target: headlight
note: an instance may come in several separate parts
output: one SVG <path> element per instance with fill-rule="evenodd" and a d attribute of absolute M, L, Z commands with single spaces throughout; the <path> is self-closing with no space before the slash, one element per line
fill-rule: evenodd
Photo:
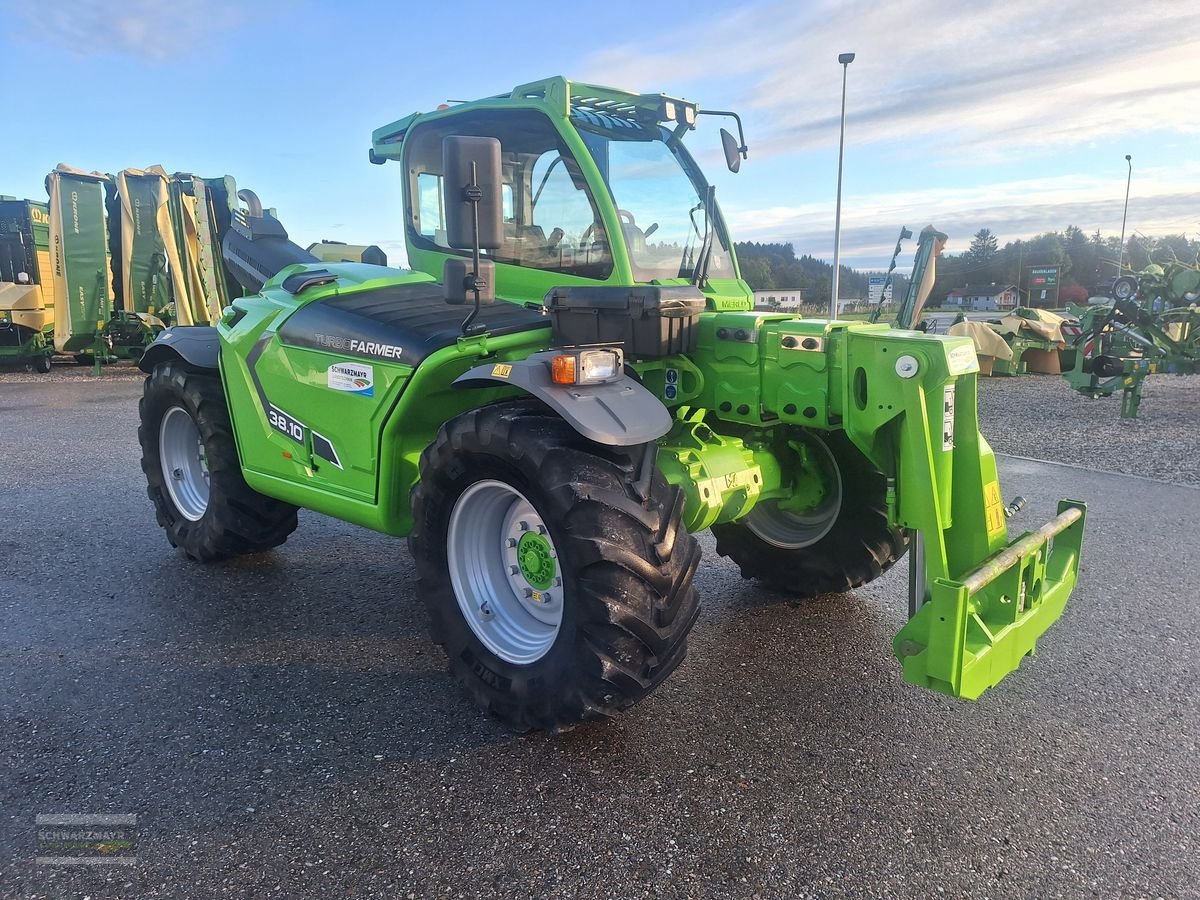
<path fill-rule="evenodd" d="M 551 361 L 552 380 L 555 384 L 566 385 L 581 385 L 606 383 L 617 379 L 623 374 L 623 355 L 620 349 L 587 349 L 567 352 L 553 357 Z"/>

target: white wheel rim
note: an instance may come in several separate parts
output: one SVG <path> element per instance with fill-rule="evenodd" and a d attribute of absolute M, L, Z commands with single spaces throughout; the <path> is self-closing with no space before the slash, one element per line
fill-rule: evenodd
<path fill-rule="evenodd" d="M 451 512 L 447 532 L 447 558 L 450 577 L 456 600 L 469 628 L 487 649 L 510 664 L 528 665 L 542 658 L 552 647 L 562 626 L 563 590 L 558 555 L 543 519 L 526 497 L 510 485 L 491 479 L 472 484 L 457 500 Z"/>
<path fill-rule="evenodd" d="M 159 455 L 165 483 L 171 499 L 180 514 L 190 521 L 197 521 L 203 517 L 208 505 L 210 493 L 210 477 L 203 443 L 191 415 L 181 406 L 172 406 L 165 414 L 160 424 L 159 443 Z"/>
<path fill-rule="evenodd" d="M 818 452 L 819 467 L 829 475 L 829 489 L 821 504 L 812 510 L 801 513 L 781 509 L 777 501 L 765 501 L 757 505 L 746 517 L 745 522 L 750 531 L 772 546 L 787 550 L 799 550 L 816 544 L 830 532 L 838 517 L 842 504 L 842 478 L 835 458 L 825 443 L 817 438 L 810 438 L 808 444 Z"/>

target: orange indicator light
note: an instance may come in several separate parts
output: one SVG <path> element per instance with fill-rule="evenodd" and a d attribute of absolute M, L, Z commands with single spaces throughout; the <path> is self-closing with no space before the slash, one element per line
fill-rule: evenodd
<path fill-rule="evenodd" d="M 576 358 L 572 355 L 561 355 L 553 358 L 551 372 L 554 384 L 569 385 L 576 384 Z"/>

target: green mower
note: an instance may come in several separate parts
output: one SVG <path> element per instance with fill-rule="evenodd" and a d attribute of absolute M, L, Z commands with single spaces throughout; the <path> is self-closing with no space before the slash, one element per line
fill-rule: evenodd
<path fill-rule="evenodd" d="M 910 551 L 909 619 L 893 642 L 907 682 L 972 699 L 1016 668 L 1063 609 L 1077 578 L 1086 507 L 1064 500 L 1052 521 L 1012 541 L 995 459 L 976 422 L 977 358 L 970 339 L 755 311 L 712 189 L 683 144 L 702 114 L 732 118 L 739 136 L 721 129 L 726 160 L 734 172 L 748 154 L 739 118 L 662 94 L 638 94 L 551 78 L 491 98 L 403 118 L 374 132 L 370 160 L 399 163 L 410 269 L 318 261 L 295 243 L 249 191 L 223 243 L 224 261 L 248 294 L 232 301 L 215 327 L 169 327 L 138 362 L 147 374 L 139 434 L 150 499 L 170 542 L 200 562 L 263 551 L 285 542 L 303 507 L 409 540 L 434 639 L 444 647 L 454 673 L 479 705 L 512 727 L 555 730 L 618 713 L 649 694 L 682 660 L 699 605 L 692 581 L 701 557 L 695 534 L 708 528 L 745 577 L 797 598 L 846 591 L 875 579 Z"/>

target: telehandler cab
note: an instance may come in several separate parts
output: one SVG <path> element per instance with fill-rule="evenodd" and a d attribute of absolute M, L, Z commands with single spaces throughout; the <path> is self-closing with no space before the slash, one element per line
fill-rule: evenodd
<path fill-rule="evenodd" d="M 625 92 L 552 78 L 500 95 L 404 118 L 374 132 L 370 161 L 400 163 L 409 269 L 318 262 L 298 246 L 252 194 L 224 242 L 225 261 L 249 294 L 233 301 L 215 327 L 169 328 L 140 359 L 147 377 L 139 433 L 150 497 L 170 542 L 201 562 L 265 550 L 287 539 L 300 506 L 409 540 L 433 634 L 458 678 L 479 704 L 512 727 L 556 729 L 614 714 L 648 695 L 680 662 L 699 607 L 692 581 L 701 556 L 694 534 L 707 528 L 745 576 L 800 598 L 851 589 L 877 577 L 911 548 L 910 619 L 893 641 L 906 681 L 971 699 L 1012 671 L 1061 612 L 1077 578 L 1085 507 L 1067 500 L 1047 525 L 1010 542 L 993 453 L 977 429 L 975 353 L 970 339 L 755 311 L 712 189 L 682 143 L 704 110 L 681 98 Z M 735 171 L 747 152 L 736 115 L 739 138 L 722 129 L 727 161 Z M 932 268 L 937 232 L 927 228 L 923 263 Z"/>

